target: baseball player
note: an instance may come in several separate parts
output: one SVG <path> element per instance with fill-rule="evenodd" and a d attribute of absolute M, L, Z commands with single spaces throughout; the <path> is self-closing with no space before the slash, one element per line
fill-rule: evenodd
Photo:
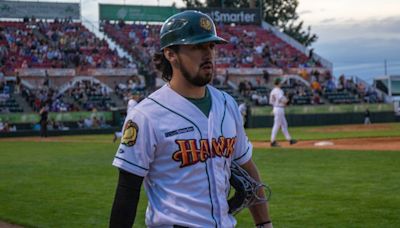
<path fill-rule="evenodd" d="M 131 111 L 132 113 L 133 108 L 137 105 L 140 98 L 140 94 L 137 92 L 133 92 L 128 102 L 127 107 L 127 116 Z M 118 131 L 120 132 L 115 132 L 114 135 L 113 142 L 114 142 L 118 139 L 122 137 L 122 131 Z"/>
<path fill-rule="evenodd" d="M 276 142 L 276 136 L 279 130 L 280 127 L 282 131 L 287 141 L 288 140 L 290 144 L 291 145 L 297 143 L 296 139 L 292 139 L 288 131 L 288 125 L 285 116 L 284 108 L 285 108 L 288 102 L 288 100 L 285 96 L 283 91 L 281 88 L 281 79 L 277 78 L 274 83 L 275 86 L 273 90 L 271 91 L 269 101 L 270 99 L 270 104 L 273 106 L 274 122 L 271 134 L 271 147 L 277 147 L 281 146 Z"/>
<path fill-rule="evenodd" d="M 244 102 L 242 102 L 238 107 L 241 114 L 242 115 L 243 125 L 245 125 L 247 112 L 247 104 Z"/>
<path fill-rule="evenodd" d="M 134 222 L 142 181 L 146 192 L 148 200 L 145 222 L 148 227 L 235 227 L 236 219 L 230 214 L 227 199 L 230 186 L 230 164 L 234 160 L 256 180 L 260 181 L 259 173 L 252 159 L 252 146 L 245 134 L 237 104 L 231 96 L 208 85 L 214 73 L 215 45 L 225 43 L 225 40 L 217 36 L 215 26 L 209 16 L 197 11 L 185 11 L 174 15 L 165 21 L 160 31 L 161 51 L 153 56 L 158 70 L 162 71 L 162 76 L 168 83 L 150 95 L 135 107 L 127 116 L 122 139 L 112 165 L 119 167 L 119 178 L 110 220 L 110 227 L 131 227 Z M 267 203 L 263 202 L 249 208 L 257 227 L 272 227 Z M 264 192 L 260 188 L 257 195 L 264 198 Z"/>

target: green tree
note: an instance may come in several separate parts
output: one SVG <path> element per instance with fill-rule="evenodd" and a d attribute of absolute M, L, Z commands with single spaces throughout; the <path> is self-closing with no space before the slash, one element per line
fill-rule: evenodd
<path fill-rule="evenodd" d="M 243 7 L 248 8 L 249 6 L 249 2 L 246 0 L 206 0 L 203 4 L 203 1 L 199 0 L 183 0 L 187 7 L 206 7 L 204 6 L 211 7 L 215 7 L 234 8 L 238 8 Z"/>
<path fill-rule="evenodd" d="M 187 8 L 193 8 L 204 7 L 205 5 L 199 0 L 183 0 L 183 1 L 185 4 Z"/>
<path fill-rule="evenodd" d="M 299 4 L 298 0 L 264 0 L 262 5 L 263 9 L 263 16 L 265 21 L 281 29 L 281 31 L 287 34 L 305 46 L 309 46 L 316 41 L 317 41 L 318 37 L 316 34 L 311 33 L 311 27 L 309 26 L 304 30 L 304 21 L 299 20 L 299 16 L 296 10 Z"/>
<path fill-rule="evenodd" d="M 289 25 L 284 27 L 284 32 L 305 46 L 308 47 L 318 39 L 317 35 L 311 33 L 311 28 L 309 25 L 305 31 L 303 28 L 303 21 L 301 21 L 297 24 L 291 23 L 289 23 Z"/>

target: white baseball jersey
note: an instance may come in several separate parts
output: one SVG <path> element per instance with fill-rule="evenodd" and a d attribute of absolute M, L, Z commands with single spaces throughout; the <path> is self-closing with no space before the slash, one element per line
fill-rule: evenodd
<path fill-rule="evenodd" d="M 127 109 L 127 114 L 132 111 L 134 107 L 138 104 L 136 100 L 132 99 L 131 98 L 128 102 Z"/>
<path fill-rule="evenodd" d="M 276 107 L 285 107 L 287 102 L 287 98 L 284 95 L 284 93 L 282 89 L 278 87 L 276 87 L 271 91 L 269 100 L 271 105 L 275 108 Z"/>
<path fill-rule="evenodd" d="M 151 227 L 171 227 L 175 225 L 190 227 L 233 227 L 237 224 L 233 216 L 228 213 L 227 197 L 230 186 L 230 164 L 233 159 L 241 165 L 250 160 L 252 155 L 252 146 L 245 135 L 240 114 L 236 103 L 232 97 L 208 85 L 212 101 L 212 106 L 208 118 L 191 102 L 174 91 L 166 84 L 137 105 L 132 112 L 128 114 L 124 130 L 124 134 L 112 165 L 137 175 L 145 177 L 144 186 L 149 200 L 146 215 L 146 226 Z"/>
<path fill-rule="evenodd" d="M 271 142 L 274 142 L 279 129 L 281 129 L 284 135 L 287 140 L 291 140 L 291 137 L 288 131 L 288 125 L 285 116 L 284 108 L 286 105 L 288 100 L 287 99 L 284 95 L 284 93 L 282 89 L 278 87 L 276 87 L 271 91 L 270 96 L 270 103 L 273 107 L 274 119 L 274 123 L 271 134 Z"/>

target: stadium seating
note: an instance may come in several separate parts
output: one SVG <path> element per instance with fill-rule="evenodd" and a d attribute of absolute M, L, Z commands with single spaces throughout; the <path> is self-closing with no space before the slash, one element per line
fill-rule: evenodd
<path fill-rule="evenodd" d="M 13 75 L 16 68 L 74 68 L 78 67 L 93 68 L 110 68 L 128 64 L 127 60 L 119 57 L 115 51 L 110 50 L 106 41 L 98 39 L 94 34 L 90 32 L 79 22 L 43 22 L 45 21 L 31 22 L 0 21 L 0 44 L 7 49 L 2 51 L 2 60 L 7 59 L 4 63 L 0 65 L 0 71 L 4 72 L 8 75 Z"/>
<path fill-rule="evenodd" d="M 324 95 L 327 100 L 329 100 L 330 103 L 337 104 L 342 104 L 344 103 L 349 104 L 360 103 L 360 100 L 354 95 L 353 95 L 347 91 L 334 91 L 332 92 L 325 92 Z"/>
<path fill-rule="evenodd" d="M 102 22 L 102 30 L 115 41 L 133 57 L 134 61 L 130 63 L 127 59 L 118 57 L 117 53 L 109 48 L 107 42 L 99 39 L 79 22 L 63 21 L 46 22 L 42 21 L 25 22 L 3 21 L 0 25 L 0 71 L 12 76 L 17 68 L 75 68 L 78 72 L 83 69 L 94 68 L 112 68 L 125 67 L 133 63 L 146 78 L 145 70 L 150 68 L 152 56 L 159 48 L 159 32 L 161 25 L 157 24 L 127 24 L 120 22 L 114 24 Z M 313 60 L 276 36 L 271 32 L 259 26 L 251 25 L 218 25 L 217 29 L 220 36 L 230 41 L 228 45 L 218 45 L 217 68 L 278 68 L 285 73 L 288 69 L 321 67 L 320 63 Z M 91 85 L 83 91 L 77 92 L 77 88 L 73 88 L 67 91 L 70 97 L 48 97 L 50 90 L 44 91 L 42 87 L 25 93 L 26 99 L 34 111 L 38 111 L 40 106 L 49 101 L 52 111 L 90 110 L 94 108 L 101 110 L 109 110 L 117 105 L 112 94 L 106 95 L 98 91 L 97 85 Z M 345 88 L 347 92 L 338 92 L 334 90 L 329 92 L 321 91 L 317 93 L 310 88 L 304 86 L 295 85 L 291 87 L 284 87 L 285 92 L 290 95 L 292 104 L 297 105 L 302 105 L 328 103 L 357 103 L 364 100 L 354 88 Z M 264 105 L 264 98 L 268 99 L 269 92 L 273 86 L 257 83 L 245 94 L 241 94 L 227 86 L 219 86 L 233 96 L 239 104 L 245 100 L 253 100 L 254 104 Z M 119 89 L 115 91 L 115 96 L 122 102 L 117 102 L 119 107 L 130 89 Z M 20 111 L 16 106 L 11 101 L 4 103 L 9 111 Z M 139 88 L 142 94 L 147 94 L 146 90 L 142 91 L 145 87 Z M 255 97 L 262 97 L 262 101 L 251 99 Z M 324 79 L 320 79 L 320 84 L 324 87 Z"/>
<path fill-rule="evenodd" d="M 217 67 L 221 68 L 234 67 L 248 68 L 261 67 L 273 67 L 284 68 L 298 67 L 299 65 L 308 66 L 315 66 L 320 64 L 314 62 L 305 55 L 260 26 L 248 25 L 239 25 L 235 26 L 218 26 L 218 31 L 220 36 L 232 42 L 226 45 L 222 45 L 218 46 Z M 119 44 L 130 53 L 142 66 L 146 66 L 150 60 L 153 53 L 159 49 L 159 33 L 160 25 L 127 24 L 121 23 L 103 23 L 102 25 L 105 33 Z"/>
<path fill-rule="evenodd" d="M 0 99 L 0 113 L 15 112 L 23 112 L 23 110 L 16 101 L 15 98 L 11 97 L 2 102 Z"/>

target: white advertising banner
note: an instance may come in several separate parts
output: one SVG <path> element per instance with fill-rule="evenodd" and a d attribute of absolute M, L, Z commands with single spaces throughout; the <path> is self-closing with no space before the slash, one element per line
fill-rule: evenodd
<path fill-rule="evenodd" d="M 87 71 L 89 75 L 94 76 L 130 76 L 137 75 L 138 71 L 136 69 L 126 68 L 99 68 L 95 69 L 88 69 Z"/>
<path fill-rule="evenodd" d="M 226 69 L 229 74 L 248 75 L 252 75 L 263 74 L 265 70 L 266 71 L 271 75 L 279 75 L 283 74 L 283 70 L 279 68 L 228 68 Z"/>
<path fill-rule="evenodd" d="M 19 76 L 34 76 L 45 77 L 46 75 L 46 70 L 48 75 L 49 76 L 74 76 L 77 74 L 76 73 L 75 69 L 56 69 L 32 68 L 20 68 L 16 70 L 19 74 Z"/>
<path fill-rule="evenodd" d="M 0 18 L 19 18 L 30 17 L 34 16 L 35 18 L 52 19 L 58 18 L 61 19 L 67 18 L 76 19 L 80 19 L 80 7 L 79 3 L 65 3 L 43 2 L 35 2 L 13 1 L 0 1 Z"/>

